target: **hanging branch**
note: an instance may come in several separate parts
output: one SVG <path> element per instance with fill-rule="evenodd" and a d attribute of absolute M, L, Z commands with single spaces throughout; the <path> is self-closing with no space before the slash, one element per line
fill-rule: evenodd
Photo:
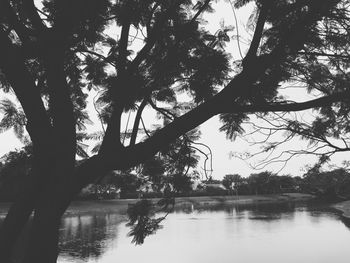
<path fill-rule="evenodd" d="M 241 59 L 245 58 L 244 57 L 242 53 L 241 47 L 240 44 L 240 39 L 239 39 L 240 37 L 238 25 L 238 20 L 236 14 L 235 9 L 231 0 L 229 0 L 231 6 L 232 12 L 233 12 L 236 26 L 237 38 L 237 44 L 239 52 Z"/>
<path fill-rule="evenodd" d="M 105 132 L 105 128 L 104 126 L 102 117 L 100 112 L 97 107 L 96 102 L 97 95 L 98 97 L 100 93 L 103 92 L 102 90 L 100 91 L 94 96 L 93 100 L 93 104 L 94 108 L 98 115 L 99 120 L 104 134 L 105 134 L 106 130 Z"/>

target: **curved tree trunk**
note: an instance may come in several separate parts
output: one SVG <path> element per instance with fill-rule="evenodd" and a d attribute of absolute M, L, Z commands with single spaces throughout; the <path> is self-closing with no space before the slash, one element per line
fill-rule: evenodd
<path fill-rule="evenodd" d="M 49 184 L 47 184 L 40 195 L 39 200 L 36 204 L 34 216 L 27 243 L 28 245 L 25 250 L 23 261 L 20 263 L 56 263 L 59 251 L 58 247 L 59 233 L 59 228 L 62 216 L 77 193 L 86 185 L 94 181 L 99 177 L 107 173 L 110 169 L 108 166 L 104 165 L 102 160 L 98 155 L 89 159 L 77 168 L 73 176 L 67 177 L 61 177 L 58 182 L 53 181 Z"/>
<path fill-rule="evenodd" d="M 31 215 L 35 205 L 35 201 L 37 200 L 39 189 L 39 185 L 33 185 L 32 186 L 32 182 L 27 182 L 31 184 L 27 186 L 26 190 L 22 192 L 15 202 L 10 208 L 4 221 L 0 229 L 0 262 L 10 262 L 11 254 L 13 253 L 14 247 L 17 241 L 24 229 L 30 216 Z"/>
<path fill-rule="evenodd" d="M 50 157 L 50 154 L 46 153 L 37 156 L 34 161 L 33 167 L 30 173 L 27 177 L 23 189 L 10 208 L 4 221 L 0 229 L 0 262 L 9 262 L 10 260 L 11 254 L 17 241 L 26 225 L 30 216 L 35 208 L 36 203 L 40 196 L 40 194 L 46 181 L 45 176 L 49 174 L 51 167 L 52 161 Z"/>
<path fill-rule="evenodd" d="M 33 222 L 31 229 L 27 248 L 25 250 L 23 263 L 51 263 L 56 262 L 58 251 L 58 231 L 61 217 L 73 197 L 69 194 L 70 188 L 70 181 L 74 174 L 76 147 L 76 123 L 70 91 L 68 86 L 64 69 L 64 62 L 65 54 L 64 46 L 60 41 L 48 39 L 47 47 L 44 52 L 44 60 L 47 70 L 47 80 L 49 89 L 51 114 L 53 127 L 51 140 L 54 141 L 53 154 L 53 161 L 51 173 L 47 175 L 48 179 L 41 192 L 35 205 Z M 64 41 L 63 35 L 59 40 Z"/>
<path fill-rule="evenodd" d="M 48 206 L 36 210 L 29 234 L 29 242 L 27 242 L 27 245 L 22 263 L 55 263 L 57 259 L 58 253 L 58 247 L 59 229 L 60 221 L 61 217 L 57 214 L 56 207 L 52 206 L 50 209 Z"/>

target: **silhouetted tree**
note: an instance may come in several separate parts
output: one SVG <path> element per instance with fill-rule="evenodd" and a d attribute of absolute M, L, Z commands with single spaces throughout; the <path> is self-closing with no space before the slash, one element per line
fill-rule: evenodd
<path fill-rule="evenodd" d="M 342 199 L 344 200 L 350 198 L 350 173 L 344 169 L 337 169 L 330 171 L 324 172 L 317 168 L 313 168 L 308 171 L 303 177 L 303 182 L 302 187 L 303 191 L 311 193 L 320 196 L 332 199 Z"/>
<path fill-rule="evenodd" d="M 273 194 L 285 192 L 292 192 L 296 191 L 297 187 L 297 183 L 292 176 L 286 175 L 282 175 L 280 176 L 273 174 L 269 176 L 267 183 L 266 189 L 268 193 Z"/>
<path fill-rule="evenodd" d="M 110 182 L 121 190 L 120 195 L 122 198 L 125 194 L 132 193 L 136 193 L 139 188 L 142 184 L 143 183 L 143 179 L 139 177 L 135 174 L 127 173 L 112 173 L 114 174 L 110 176 Z"/>
<path fill-rule="evenodd" d="M 28 180 L 27 175 L 31 166 L 32 152 L 32 146 L 27 146 L 23 148 L 24 149 L 9 152 L 1 158 L 2 165 L 0 169 L 0 200 L 5 201 L 13 201 L 15 197 L 19 194 L 24 186 Z"/>
<path fill-rule="evenodd" d="M 264 194 L 268 193 L 268 183 L 272 174 L 271 172 L 265 171 L 264 172 L 252 174 L 247 178 L 248 184 L 251 189 L 252 192 L 257 195 L 260 194 Z"/>
<path fill-rule="evenodd" d="M 298 103 L 290 102 L 278 96 L 278 89 L 281 84 L 304 75 L 327 86 L 331 85 L 325 77 L 324 67 L 311 67 L 312 62 L 317 64 L 320 56 L 340 58 L 350 41 L 342 41 L 349 31 L 340 28 L 348 26 L 349 16 L 346 0 L 255 1 L 243 0 L 234 1 L 237 8 L 251 2 L 256 6 L 251 23 L 254 28 L 250 44 L 242 59 L 231 58 L 224 44 L 229 41 L 230 28 L 223 28 L 211 35 L 200 17 L 204 12 L 212 11 L 211 1 L 167 0 L 154 1 L 150 0 L 81 0 L 69 1 L 45 0 L 41 2 L 2 0 L 0 4 L 0 78 L 4 90 L 13 90 L 25 113 L 25 123 L 33 148 L 33 160 L 28 183 L 11 208 L 2 226 L 0 236 L 0 262 L 9 262 L 12 249 L 31 213 L 35 212 L 27 249 L 24 253 L 24 263 L 55 263 L 57 257 L 58 229 L 61 217 L 74 196 L 86 185 L 105 175 L 112 170 L 126 170 L 143 163 L 156 163 L 161 152 L 178 139 L 185 139 L 190 131 L 210 118 L 219 114 L 223 125 L 220 129 L 231 139 L 242 130 L 240 125 L 252 112 L 296 111 L 314 107 L 328 106 L 335 102 L 350 100 L 347 84 L 331 90 L 318 89 L 303 79 L 308 88 L 320 90 L 321 96 L 313 100 Z M 88 94 L 94 91 L 99 95 L 95 105 L 102 125 L 101 144 L 95 148 L 96 154 L 87 158 L 80 166 L 75 167 L 78 136 L 88 121 L 86 110 Z M 146 107 L 158 112 L 164 123 L 150 131 L 143 124 L 142 113 Z M 130 223 L 152 233 L 157 227 L 157 221 L 144 220 L 140 223 L 135 215 Z M 120 125 L 122 115 L 135 112 L 132 129 L 122 132 Z M 186 91 L 190 102 L 178 102 L 177 95 Z M 147 138 L 140 138 L 140 125 Z M 348 83 L 344 76 L 339 77 Z M 145 222 L 151 224 L 149 229 Z"/>
<path fill-rule="evenodd" d="M 226 175 L 225 175 L 222 181 L 222 183 L 226 189 L 231 190 L 231 191 L 234 190 L 236 191 L 236 194 L 239 194 L 239 187 L 242 182 L 243 178 L 238 174 L 228 174 Z"/>

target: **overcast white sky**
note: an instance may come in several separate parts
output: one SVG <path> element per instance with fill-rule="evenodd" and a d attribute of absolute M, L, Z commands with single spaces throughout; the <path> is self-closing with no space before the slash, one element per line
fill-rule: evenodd
<path fill-rule="evenodd" d="M 238 173 L 245 176 L 258 171 L 253 170 L 243 161 L 237 158 L 230 158 L 230 152 L 256 151 L 258 149 L 251 146 L 244 140 L 237 138 L 234 142 L 227 140 L 225 134 L 218 131 L 220 124 L 217 116 L 202 124 L 200 128 L 202 133 L 202 137 L 200 141 L 206 144 L 212 149 L 213 155 L 213 178 L 220 179 L 226 174 L 231 173 Z M 224 21 L 226 25 L 236 25 L 230 3 L 223 1 L 219 1 L 219 3 L 213 5 L 216 12 L 212 14 L 208 14 L 204 18 L 209 21 L 208 27 L 213 34 L 220 27 L 220 22 Z M 303 168 L 308 164 L 314 163 L 316 159 L 314 156 L 303 156 L 301 157 L 292 159 L 280 173 L 283 174 L 302 175 L 304 172 Z M 22 146 L 18 139 L 14 135 L 11 130 L 0 135 L 0 157 L 9 151 Z M 241 9 L 236 12 L 238 24 L 239 33 L 243 35 L 243 39 L 241 46 L 243 53 L 247 49 L 243 42 L 249 38 L 249 35 L 244 28 L 251 13 L 252 5 Z M 312 97 L 297 89 L 292 89 L 285 94 L 291 99 L 297 101 L 302 101 Z M 239 55 L 237 45 L 237 41 L 231 40 L 227 47 L 228 49 L 232 50 L 232 56 L 239 59 Z M 266 169 L 275 172 L 279 171 L 283 164 L 277 164 L 266 167 Z M 332 160 L 339 165 L 341 161 L 346 158 L 346 154 L 339 154 Z M 152 124 L 154 115 L 146 112 L 144 116 L 145 122 Z M 292 142 L 293 146 L 302 148 L 306 147 L 306 143 L 298 140 Z M 92 117 L 99 130 L 100 125 L 95 117 Z M 203 166 L 203 157 L 199 166 L 200 171 Z M 1 92 L 0 97 L 4 97 Z M 122 128 L 125 125 L 125 119 Z"/>

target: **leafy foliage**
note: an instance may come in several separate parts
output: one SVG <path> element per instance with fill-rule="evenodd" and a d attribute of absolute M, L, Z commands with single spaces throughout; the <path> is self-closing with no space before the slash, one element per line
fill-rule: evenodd
<path fill-rule="evenodd" d="M 228 174 L 226 175 L 225 175 L 222 181 L 222 183 L 225 187 L 225 188 L 229 190 L 232 189 L 232 186 L 236 186 L 242 181 L 242 177 L 238 174 Z"/>
<path fill-rule="evenodd" d="M 26 118 L 21 108 L 17 108 L 19 107 L 9 99 L 5 99 L 0 102 L 0 111 L 3 115 L 3 116 L 0 122 L 0 133 L 4 132 L 12 128 L 15 134 L 18 139 L 25 143 L 29 140 L 28 139 L 25 134 L 24 127 L 26 123 Z"/>
<path fill-rule="evenodd" d="M 162 198 L 156 205 L 152 203 L 152 201 L 144 199 L 132 205 L 129 205 L 127 212 L 129 219 L 128 226 L 131 226 L 131 231 L 127 234 L 133 237 L 132 243 L 133 242 L 138 245 L 143 244 L 146 237 L 154 233 L 163 227 L 159 224 L 166 218 L 167 214 L 161 217 L 154 218 L 155 208 L 160 206 L 160 210 L 157 212 L 169 210 L 169 205 L 174 206 L 174 199 L 168 198 Z"/>
<path fill-rule="evenodd" d="M 13 201 L 18 193 L 19 193 L 26 182 L 26 178 L 28 175 L 31 167 L 32 161 L 32 152 L 33 150 L 31 145 L 28 145 L 23 148 L 19 150 L 12 151 L 1 157 L 0 176 L 0 199 L 3 201 Z"/>
<path fill-rule="evenodd" d="M 75 136 L 68 136 L 70 140 L 65 141 L 66 137 L 56 125 L 55 101 L 66 102 L 69 107 L 63 108 L 63 112 L 72 106 L 75 122 L 71 122 L 71 127 L 64 127 L 76 136 L 77 146 L 75 151 L 84 158 L 88 157 L 87 141 L 95 138 L 99 141 L 92 150 L 103 162 L 102 169 L 115 167 L 139 172 L 160 191 L 171 188 L 177 192 L 187 192 L 190 186 L 198 160 L 193 143 L 200 135 L 196 132 L 186 132 L 218 113 L 223 124 L 220 129 L 231 139 L 243 132 L 242 124 L 249 116 L 244 107 L 253 108 L 252 112 L 258 111 L 261 106 L 270 105 L 280 106 L 288 102 L 277 94 L 280 86 L 290 81 L 296 81 L 306 86 L 310 92 L 319 92 L 326 95 L 349 91 L 349 21 L 348 0 L 319 1 L 279 0 L 263 1 L 233 0 L 235 7 L 239 8 L 251 3 L 255 6 L 252 19 L 256 25 L 251 33 L 252 39 L 246 58 L 234 60 L 226 45 L 230 41 L 233 28 L 222 23 L 215 33 L 211 33 L 200 15 L 204 12 L 213 12 L 211 1 L 169 0 L 79 0 L 71 1 L 43 0 L 40 7 L 33 5 L 33 1 L 2 1 L 0 13 L 0 34 L 2 47 L 14 55 L 10 62 L 6 54 L 1 54 L 1 86 L 8 90 L 9 82 L 16 89 L 13 66 L 20 65 L 22 77 L 26 77 L 27 85 L 32 88 L 37 106 L 44 106 L 42 115 L 48 114 L 48 130 L 52 129 L 63 138 L 54 145 L 58 148 L 71 144 Z M 308 127 L 293 123 L 294 128 L 319 136 L 332 136 L 340 138 L 342 133 L 349 130 L 349 100 L 322 108 L 317 119 Z M 151 218 L 153 204 L 145 200 L 128 210 L 135 243 L 142 243 L 146 235 L 154 233 L 159 227 L 160 219 Z M 4 117 L 0 123 L 0 129 L 5 130 L 13 127 L 19 137 L 23 137 L 26 120 L 20 110 L 13 104 L 5 101 L 1 107 Z M 143 103 L 157 111 L 164 123 L 145 132 L 151 140 L 133 144 L 130 138 L 137 136 L 142 119 Z M 104 133 L 86 134 L 87 127 L 91 122 L 86 112 L 90 94 L 97 95 L 94 101 Z M 271 172 L 250 175 L 248 182 L 254 192 L 263 192 L 268 185 L 277 185 L 277 180 Z M 119 126 L 124 114 L 135 114 L 141 118 L 135 118 L 134 127 L 131 131 L 127 127 L 123 135 Z M 199 118 L 193 123 L 184 122 L 188 112 Z M 161 136 L 164 127 L 168 127 L 172 136 Z M 112 166 L 114 154 L 121 159 L 117 166 Z M 145 155 L 137 151 L 150 142 Z M 17 87 L 16 94 L 30 90 L 26 87 Z M 188 97 L 187 102 L 181 102 L 179 98 L 185 92 Z M 60 78 L 59 89 L 51 83 L 58 84 L 50 76 Z M 56 156 L 52 163 L 58 163 L 62 156 Z M 233 112 L 229 110 L 232 105 L 237 106 L 238 110 Z M 159 140 L 157 145 L 152 145 L 152 137 Z M 127 167 L 143 162 L 138 167 Z M 321 161 L 327 160 L 327 156 L 322 156 Z"/>
<path fill-rule="evenodd" d="M 226 133 L 226 137 L 229 139 L 233 140 L 235 139 L 237 135 L 241 134 L 245 131 L 244 130 L 241 126 L 241 125 L 243 121 L 248 119 L 247 115 L 246 114 L 236 113 L 226 113 L 220 115 L 220 121 L 224 123 L 223 124 L 220 128 L 219 130 Z"/>
<path fill-rule="evenodd" d="M 322 196 L 329 198 L 340 199 L 345 199 L 349 198 L 350 194 L 350 176 L 349 172 L 344 169 L 338 169 L 331 171 L 324 172 L 314 168 L 309 170 L 303 177 L 303 190 L 317 195 Z"/>

